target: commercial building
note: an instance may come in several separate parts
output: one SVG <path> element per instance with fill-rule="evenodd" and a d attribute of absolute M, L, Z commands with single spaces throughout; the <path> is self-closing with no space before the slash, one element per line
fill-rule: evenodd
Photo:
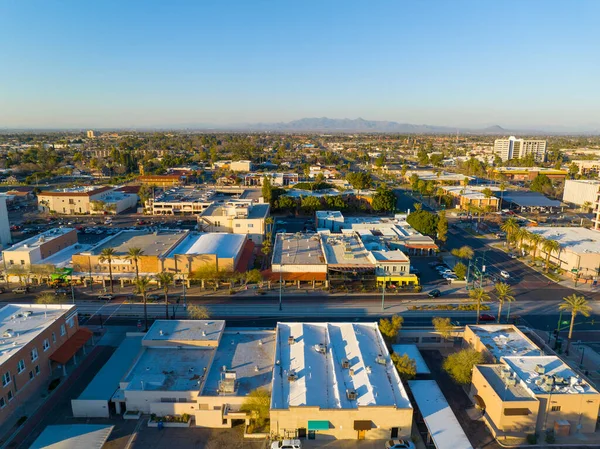
<path fill-rule="evenodd" d="M 65 228 L 59 227 L 47 231 L 22 241 L 3 251 L 2 255 L 8 269 L 9 267 L 15 266 L 32 267 L 30 265 L 46 263 L 49 258 L 66 249 L 73 247 L 77 244 L 77 231 L 72 228 Z"/>
<path fill-rule="evenodd" d="M 140 183 L 144 185 L 148 185 L 160 187 L 166 187 L 179 185 L 183 184 L 184 180 L 181 175 L 175 174 L 170 175 L 142 175 L 137 178 Z"/>
<path fill-rule="evenodd" d="M 45 212 L 74 215 L 87 214 L 102 214 L 107 213 L 118 214 L 128 209 L 135 208 L 138 201 L 138 195 L 123 193 L 112 187 L 106 186 L 101 187 L 95 186 L 84 186 L 48 191 L 43 191 L 38 194 L 38 207 L 41 212 Z"/>
<path fill-rule="evenodd" d="M 199 233 L 180 230 L 163 230 L 150 233 L 146 231 L 123 231 L 102 241 L 89 250 L 73 255 L 72 260 L 75 275 L 88 276 L 106 281 L 109 274 L 109 263 L 101 255 L 103 248 L 112 248 L 115 252 L 111 264 L 113 278 L 123 285 L 127 281 L 132 281 L 135 276 L 135 262 L 126 257 L 130 248 L 140 248 L 143 252 L 138 261 L 139 272 L 143 275 L 153 275 L 165 271 L 170 272 L 182 279 L 188 279 L 192 272 L 207 266 L 226 271 L 246 271 L 249 258 L 248 251 L 252 252 L 253 244 L 248 245 L 247 238 L 243 235 L 216 233 Z"/>
<path fill-rule="evenodd" d="M 577 372 L 556 356 L 547 356 L 513 325 L 492 325 L 490 326 L 466 326 L 464 337 L 467 344 L 486 353 L 487 358 L 494 363 L 474 366 L 470 396 L 477 407 L 483 411 L 483 418 L 494 436 L 522 436 L 526 434 L 553 430 L 556 435 L 566 436 L 572 433 L 591 433 L 595 432 L 600 403 L 600 394 Z"/>
<path fill-rule="evenodd" d="M 273 374 L 270 419 L 271 430 L 284 438 L 308 437 L 318 439 L 382 439 L 411 437 L 413 410 L 403 385 L 392 363 L 387 349 L 376 323 L 277 323 L 276 364 Z"/>
<path fill-rule="evenodd" d="M 563 202 L 582 206 L 587 203 L 592 209 L 597 200 L 600 189 L 600 180 L 566 180 L 564 185 L 563 198 Z"/>
<path fill-rule="evenodd" d="M 0 330 L 2 337 L 0 344 L 0 371 L 2 375 L 2 385 L 0 397 L 0 425 L 11 419 L 15 421 L 22 415 L 17 413 L 19 407 L 34 397 L 38 397 L 42 393 L 47 393 L 48 381 L 54 377 L 59 377 L 67 372 L 65 367 L 72 359 L 76 361 L 77 353 L 91 337 L 92 333 L 86 329 L 79 329 L 76 307 L 71 305 L 7 304 L 0 309 Z"/>
<path fill-rule="evenodd" d="M 521 211 L 533 211 L 533 210 L 553 212 L 562 211 L 563 205 L 560 201 L 551 199 L 541 193 L 532 191 L 505 191 L 502 196 L 503 205 L 506 204 L 509 208 Z"/>
<path fill-rule="evenodd" d="M 455 206 L 461 208 L 459 209 L 467 210 L 472 207 L 477 207 L 483 210 L 489 207 L 493 211 L 499 210 L 500 203 L 500 199 L 493 195 L 488 197 L 483 193 L 481 191 L 464 187 L 459 187 L 457 186 L 453 187 L 441 186 L 445 193 L 453 198 Z"/>
<path fill-rule="evenodd" d="M 269 179 L 272 186 L 282 187 L 296 184 L 299 180 L 299 175 L 295 173 L 268 173 L 249 173 L 244 176 L 244 186 L 262 186 L 265 177 Z"/>
<path fill-rule="evenodd" d="M 591 175 L 595 174 L 596 175 L 600 174 L 600 160 L 574 160 L 569 163 L 574 164 L 578 166 L 579 170 L 579 174 L 587 175 Z"/>
<path fill-rule="evenodd" d="M 91 139 L 95 138 L 95 134 L 93 130 L 87 130 L 86 133 L 87 138 Z"/>
<path fill-rule="evenodd" d="M 114 427 L 113 425 L 93 424 L 66 424 L 62 425 L 50 425 L 45 427 L 43 431 L 36 439 L 30 447 L 30 449 L 79 449 L 88 448 L 101 449 L 107 441 Z"/>
<path fill-rule="evenodd" d="M 326 229 L 332 232 L 340 232 L 344 225 L 344 215 L 339 211 L 324 210 L 326 211 L 316 211 L 315 215 L 316 217 L 316 230 Z"/>
<path fill-rule="evenodd" d="M 504 161 L 523 158 L 531 154 L 533 154 L 535 160 L 539 162 L 544 162 L 546 158 L 546 150 L 547 142 L 544 140 L 538 140 L 518 139 L 511 135 L 508 139 L 496 139 L 494 145 L 494 153 L 500 157 Z"/>
<path fill-rule="evenodd" d="M 222 203 L 214 203 L 203 211 L 198 217 L 198 229 L 205 232 L 222 232 L 246 235 L 253 243 L 260 245 L 264 241 L 265 234 L 268 230 L 266 221 L 269 215 L 270 209 L 269 204 L 262 203 L 258 205 L 251 200 L 234 200 Z"/>
<path fill-rule="evenodd" d="M 554 252 L 551 254 L 550 261 L 569 273 L 574 277 L 578 278 L 580 282 L 592 282 L 600 277 L 600 233 L 594 230 L 580 227 L 533 227 L 529 229 L 532 233 L 540 235 L 545 239 L 556 240 L 560 245 L 560 249 L 558 253 Z M 540 256 L 545 258 L 546 254 L 542 247 L 540 247 Z"/>
<path fill-rule="evenodd" d="M 494 175 L 498 176 L 511 181 L 531 181 L 536 178 L 540 173 L 552 180 L 564 180 L 568 174 L 568 170 L 561 170 L 537 167 L 498 167 L 493 170 Z"/>
<path fill-rule="evenodd" d="M 8 217 L 7 204 L 7 196 L 0 193 L 0 246 L 4 248 L 8 246 L 12 241 L 10 229 L 10 225 Z"/>
<path fill-rule="evenodd" d="M 408 183 L 413 175 L 417 175 L 420 180 L 427 181 L 433 181 L 439 183 L 451 184 L 455 184 L 464 183 L 465 179 L 469 182 L 476 178 L 457 173 L 452 173 L 441 171 L 438 172 L 430 170 L 407 170 L 404 176 L 404 180 Z"/>
<path fill-rule="evenodd" d="M 271 273 L 267 276 L 273 281 L 281 280 L 286 281 L 296 282 L 299 288 L 302 282 L 310 283 L 314 286 L 316 282 L 322 282 L 327 283 L 327 266 L 321 245 L 321 240 L 319 235 L 314 233 L 306 234 L 277 233 L 273 249 Z"/>
<path fill-rule="evenodd" d="M 199 214 L 211 205 L 217 198 L 217 192 L 212 189 L 201 189 L 193 187 L 178 186 L 174 186 L 163 191 L 154 197 L 147 200 L 145 204 L 145 212 L 154 215 L 186 215 Z"/>
<path fill-rule="evenodd" d="M 600 231 L 600 191 L 599 191 L 595 202 L 594 203 L 594 213 L 595 217 L 593 219 L 593 225 L 595 230 Z"/>
<path fill-rule="evenodd" d="M 254 164 L 249 160 L 240 160 L 238 161 L 232 161 L 229 166 L 229 170 L 236 172 L 251 172 L 254 168 Z"/>

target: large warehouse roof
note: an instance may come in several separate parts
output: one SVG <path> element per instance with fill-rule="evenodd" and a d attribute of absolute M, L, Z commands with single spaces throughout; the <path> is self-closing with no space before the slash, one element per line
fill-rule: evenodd
<path fill-rule="evenodd" d="M 562 203 L 557 200 L 553 200 L 548 198 L 541 193 L 528 191 L 510 191 L 504 193 L 503 200 L 524 207 L 560 207 Z"/>
<path fill-rule="evenodd" d="M 169 257 L 179 254 L 199 255 L 206 254 L 215 254 L 220 259 L 225 259 L 236 258 L 240 253 L 246 240 L 246 236 L 242 234 L 212 233 L 206 233 L 202 234 L 191 234 L 169 253 Z"/>

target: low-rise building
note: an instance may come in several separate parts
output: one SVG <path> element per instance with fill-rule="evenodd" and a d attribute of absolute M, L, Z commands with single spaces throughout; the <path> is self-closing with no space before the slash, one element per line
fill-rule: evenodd
<path fill-rule="evenodd" d="M 169 189 L 166 189 L 159 194 L 147 200 L 145 204 L 145 212 L 154 215 L 192 215 L 199 214 L 211 205 L 217 198 L 217 192 L 212 189 L 201 189 L 193 187 L 178 186 L 174 186 Z"/>
<path fill-rule="evenodd" d="M 257 245 L 261 245 L 268 230 L 266 221 L 269 215 L 270 209 L 270 205 L 265 203 L 256 204 L 251 200 L 236 200 L 222 203 L 214 203 L 204 210 L 198 217 L 198 229 L 204 232 L 222 232 L 238 234 L 244 234 Z"/>
<path fill-rule="evenodd" d="M 47 392 L 48 382 L 54 375 L 66 374 L 66 366 L 72 359 L 76 358 L 79 351 L 91 337 L 92 333 L 86 329 L 79 329 L 76 307 L 72 305 L 48 304 L 6 304 L 0 310 L 0 332 L 2 336 L 0 343 L 0 372 L 2 376 L 2 382 L 0 398 L 0 425 L 10 420 L 16 421 L 23 413 L 18 413 L 19 407 Z"/>
<path fill-rule="evenodd" d="M 563 198 L 563 202 L 581 206 L 586 205 L 593 209 L 600 191 L 600 180 L 566 180 L 564 185 Z"/>
<path fill-rule="evenodd" d="M 30 267 L 31 265 L 43 263 L 52 256 L 62 251 L 77 244 L 77 231 L 72 228 L 65 228 L 59 227 L 47 231 L 22 241 L 3 251 L 2 255 L 7 267 L 17 266 Z"/>
<path fill-rule="evenodd" d="M 404 180 L 408 183 L 413 175 L 417 175 L 420 180 L 427 181 L 432 181 L 440 183 L 449 184 L 455 184 L 464 183 L 466 179 L 469 182 L 475 179 L 475 178 L 458 173 L 452 173 L 441 171 L 436 172 L 431 170 L 407 170 L 404 176 Z"/>
<path fill-rule="evenodd" d="M 589 175 L 593 174 L 597 175 L 600 174 L 600 160 L 574 160 L 569 163 L 574 164 L 578 166 L 579 170 L 578 174 Z M 594 153 L 597 154 L 597 149 Z"/>
<path fill-rule="evenodd" d="M 467 210 L 471 207 L 477 207 L 483 210 L 489 207 L 493 211 L 499 210 L 500 204 L 500 199 L 493 195 L 487 196 L 479 190 L 456 186 L 453 187 L 441 186 L 445 193 L 453 198 L 455 206 L 461 208 L 459 209 Z"/>
<path fill-rule="evenodd" d="M 254 164 L 249 160 L 240 160 L 236 161 L 232 161 L 229 166 L 229 170 L 236 172 L 250 172 L 255 169 L 254 168 Z"/>
<path fill-rule="evenodd" d="M 483 418 L 494 436 L 523 436 L 527 434 L 552 430 L 557 434 L 564 436 L 574 433 L 593 433 L 596 429 L 596 422 L 600 408 L 600 394 L 590 383 L 557 356 L 547 356 L 514 325 L 487 325 L 483 326 L 466 326 L 464 334 L 465 343 L 477 350 L 485 353 L 491 363 L 474 366 L 470 395 L 476 406 L 483 411 Z"/>
<path fill-rule="evenodd" d="M 549 178 L 556 180 L 564 180 L 568 174 L 568 170 L 561 170 L 537 167 L 498 167 L 494 169 L 493 174 L 495 175 L 511 181 L 531 181 L 537 177 L 539 173 L 545 175 Z"/>
<path fill-rule="evenodd" d="M 266 173 L 249 173 L 244 176 L 244 185 L 249 186 L 262 186 L 265 177 L 269 179 L 272 186 L 281 187 L 293 185 L 299 182 L 299 175 L 295 173 Z"/>
<path fill-rule="evenodd" d="M 332 439 L 382 439 L 410 437 L 412 428 L 413 410 L 406 391 L 391 361 L 387 348 L 376 323 L 278 323 L 276 331 L 276 365 L 273 372 L 270 420 L 271 429 L 280 436 L 286 438 L 306 437 L 320 440 Z"/>
<path fill-rule="evenodd" d="M 0 193 L 0 246 L 3 248 L 7 247 L 12 241 L 10 229 L 10 225 L 8 217 L 7 204 L 7 196 Z"/>
<path fill-rule="evenodd" d="M 270 280 L 274 281 L 278 280 L 296 282 L 299 287 L 302 282 L 310 283 L 314 286 L 316 282 L 322 282 L 327 283 L 327 265 L 321 245 L 321 240 L 319 235 L 314 233 L 305 234 L 277 233 L 273 250 L 271 272 L 267 274 Z"/>
<path fill-rule="evenodd" d="M 184 178 L 176 173 L 172 175 L 142 175 L 137 178 L 140 183 L 144 185 L 148 185 L 160 187 L 166 187 L 180 185 L 184 183 Z"/>
<path fill-rule="evenodd" d="M 326 211 L 316 211 L 315 215 L 316 217 L 316 229 L 326 229 L 332 232 L 340 232 L 344 225 L 344 215 L 339 211 L 324 210 Z"/>
<path fill-rule="evenodd" d="M 102 214 L 106 213 L 117 214 L 136 207 L 138 200 L 138 196 L 134 194 L 129 194 L 119 191 L 115 188 L 107 186 L 84 186 L 48 191 L 43 191 L 38 194 L 38 207 L 41 212 L 46 212 L 71 215 L 88 214 Z"/>

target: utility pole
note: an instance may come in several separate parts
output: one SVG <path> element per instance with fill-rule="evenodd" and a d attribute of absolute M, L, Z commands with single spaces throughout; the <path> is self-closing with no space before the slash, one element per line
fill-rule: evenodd
<path fill-rule="evenodd" d="M 384 276 L 384 281 L 382 287 L 382 297 L 381 310 L 384 311 L 385 309 L 385 278 Z"/>

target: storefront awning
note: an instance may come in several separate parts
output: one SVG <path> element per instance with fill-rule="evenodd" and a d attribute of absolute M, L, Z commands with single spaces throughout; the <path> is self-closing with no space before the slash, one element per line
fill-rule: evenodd
<path fill-rule="evenodd" d="M 65 343 L 50 356 L 51 360 L 63 365 L 67 363 L 80 348 L 84 346 L 87 341 L 92 337 L 93 333 L 89 330 L 85 328 L 79 328 Z"/>
<path fill-rule="evenodd" d="M 372 427 L 372 422 L 368 420 L 357 420 L 355 421 L 354 422 L 354 430 L 370 430 Z"/>
<path fill-rule="evenodd" d="M 318 430 L 329 430 L 329 421 L 325 420 L 315 420 L 311 421 L 308 421 L 308 429 L 309 431 Z"/>

